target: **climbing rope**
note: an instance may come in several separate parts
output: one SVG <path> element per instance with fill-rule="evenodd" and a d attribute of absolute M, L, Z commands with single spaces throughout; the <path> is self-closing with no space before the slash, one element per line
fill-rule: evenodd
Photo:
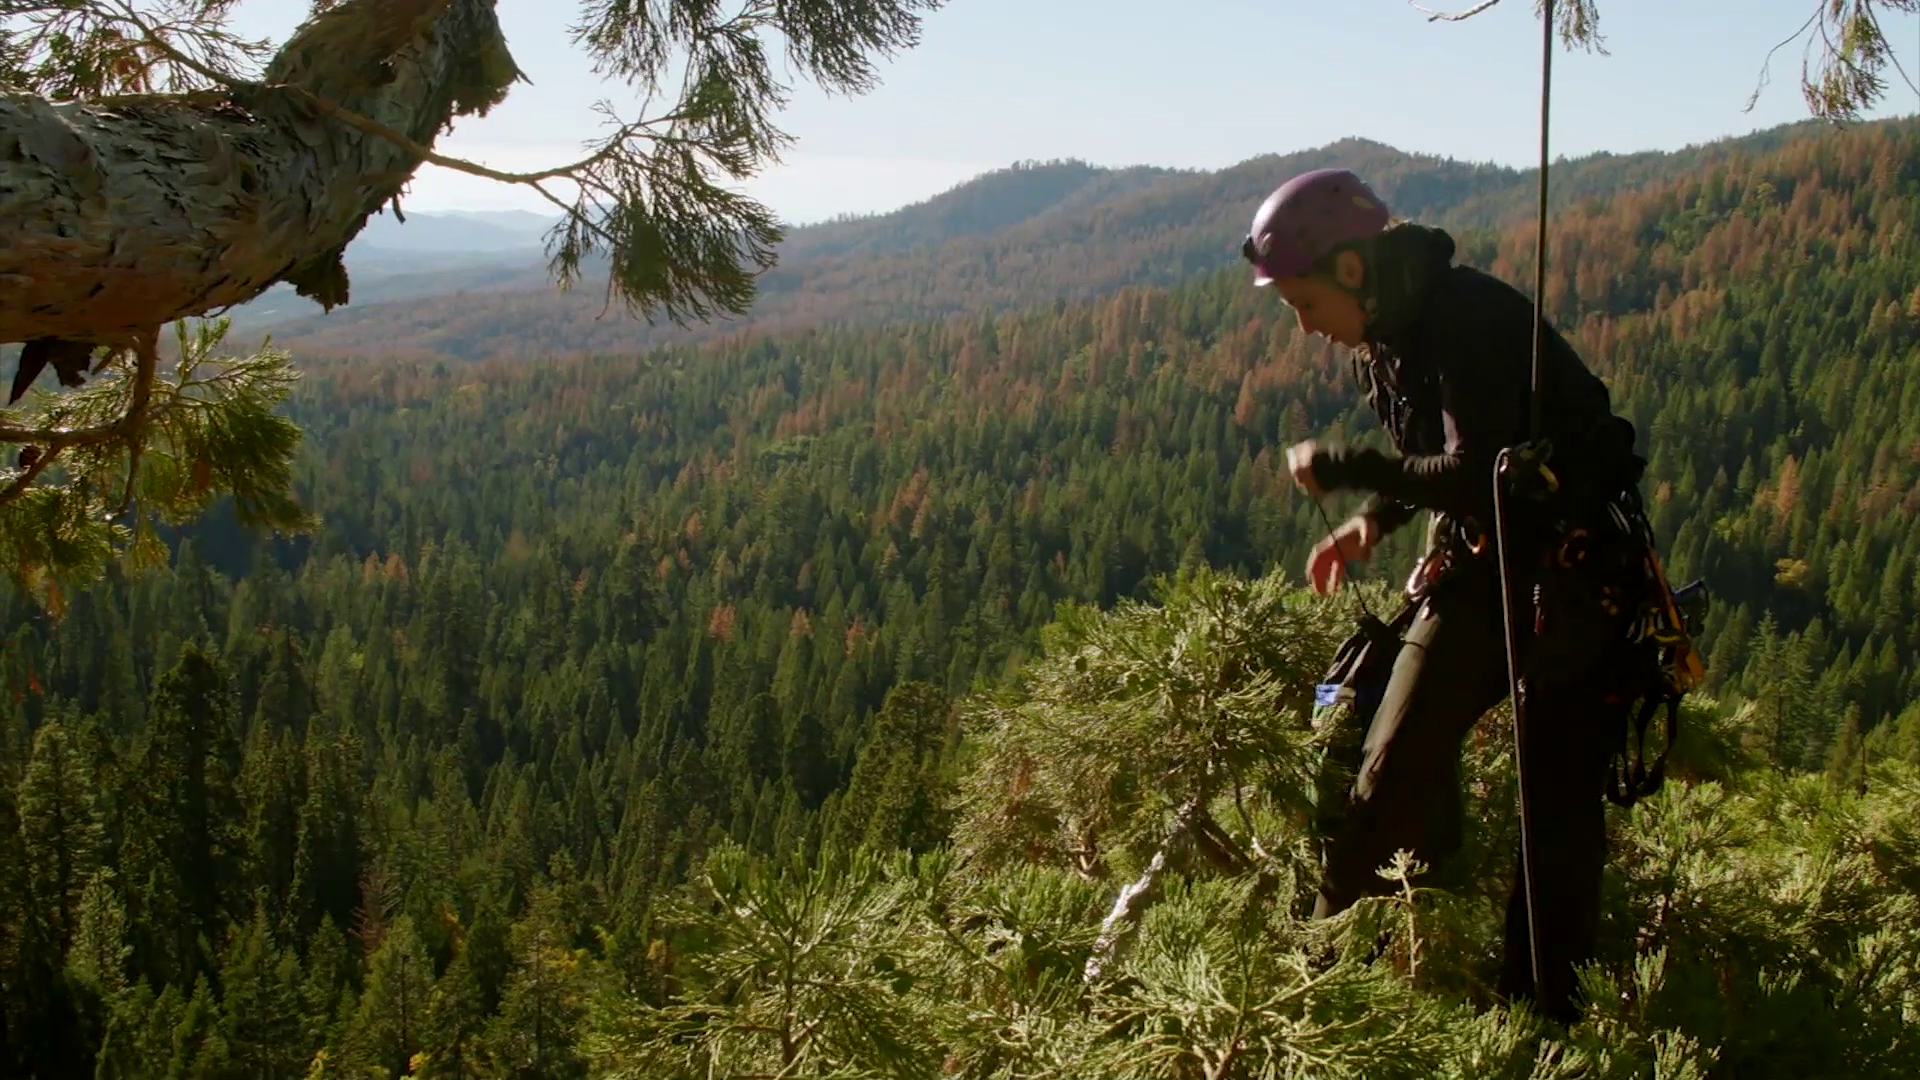
<path fill-rule="evenodd" d="M 1506 506 L 1510 480 L 1519 478 L 1515 462 L 1532 469 L 1551 487 L 1555 479 L 1545 465 L 1552 448 L 1544 439 L 1544 367 L 1545 341 L 1544 298 L 1546 286 L 1550 99 L 1554 28 L 1554 1 L 1543 0 L 1539 163 L 1534 310 L 1534 328 L 1530 392 L 1529 441 L 1521 446 L 1503 449 L 1496 458 L 1493 481 L 1495 520 L 1510 691 L 1514 717 L 1514 745 L 1520 841 L 1520 868 L 1528 926 L 1530 962 L 1535 995 L 1542 993 L 1544 968 L 1538 919 L 1536 865 L 1528 781 L 1526 743 L 1528 727 L 1520 674 L 1520 662 Z"/>
<path fill-rule="evenodd" d="M 1315 498 L 1314 504 L 1325 527 L 1336 555 L 1342 557 L 1343 571 L 1342 589 L 1349 589 L 1361 612 L 1368 619 L 1373 619 L 1373 614 L 1365 601 L 1364 596 L 1354 578 L 1354 566 L 1340 554 L 1339 542 L 1335 527 L 1325 508 L 1324 503 Z"/>

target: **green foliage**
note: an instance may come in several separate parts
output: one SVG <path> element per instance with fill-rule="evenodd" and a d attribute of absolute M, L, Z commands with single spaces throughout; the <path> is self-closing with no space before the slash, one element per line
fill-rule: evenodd
<path fill-rule="evenodd" d="M 0 87 L 57 100 L 92 100 L 119 94 L 175 91 L 203 86 L 207 70 L 233 77 L 245 64 L 265 58 L 267 43 L 244 39 L 227 30 L 224 24 L 237 0 L 167 0 L 164 4 L 77 2 L 67 0 L 0 0 Z"/>
<path fill-rule="evenodd" d="M 1082 872 L 1096 876 L 1138 873 L 1165 842 L 1169 818 L 1207 814 L 1193 829 L 1210 855 L 1231 865 L 1244 865 L 1261 846 L 1248 811 L 1304 819 L 1313 782 L 1315 740 L 1306 724 L 1316 682 L 1343 628 L 1329 604 L 1312 602 L 1277 576 L 1250 581 L 1202 569 L 1151 603 L 1123 602 L 1108 614 L 1073 605 L 1062 607 L 1044 640 L 1044 652 L 1023 671 L 1017 698 L 979 701 L 969 715 L 980 758 L 963 783 L 964 812 L 954 839 L 970 855 L 998 860 L 1044 852 L 1049 860 L 1069 860 Z M 1217 807 L 1235 814 L 1237 837 L 1211 821 Z"/>
<path fill-rule="evenodd" d="M 800 1077 L 874 1075 L 904 1078 L 929 1075 L 940 1068 L 933 1041 L 901 1000 L 921 978 L 906 948 L 916 928 L 908 922 L 914 880 L 862 853 L 844 872 L 802 865 L 783 867 L 758 865 L 731 847 L 712 854 L 695 877 L 688 899 L 661 913 L 661 924 L 686 944 L 669 970 L 682 989 L 673 1005 L 617 1007 L 591 1048 L 604 1076 L 620 1078 L 773 1075 Z"/>
<path fill-rule="evenodd" d="M 922 1075 L 936 1057 L 950 1076 L 1369 1077 L 1907 1076 L 1920 1058 L 1909 1024 L 1920 973 L 1920 838 L 1909 818 L 1920 774 L 1904 763 L 1877 768 L 1866 796 L 1762 767 L 1736 770 L 1734 783 L 1680 781 L 1615 818 L 1605 957 L 1587 973 L 1588 1013 L 1569 1030 L 1547 1030 L 1525 1015 L 1477 1007 L 1448 973 L 1495 935 L 1497 910 L 1473 907 L 1471 894 L 1408 889 L 1317 925 L 1298 916 L 1310 878 L 1277 890 L 1257 868 L 1173 872 L 1130 945 L 1101 979 L 1075 977 L 1094 944 L 1099 886 L 1072 878 L 1066 852 L 1045 868 L 958 862 L 945 853 L 786 869 L 729 848 L 711 856 L 686 907 L 663 921 L 677 990 L 662 1009 L 618 997 L 609 999 L 593 1054 L 614 1075 Z M 1221 612 L 1217 586 L 1199 580 L 1168 593 L 1169 635 L 1130 609 L 1073 620 L 1076 642 L 1171 664 L 1214 616 L 1244 616 L 1253 604 Z M 1076 700 L 1073 685 L 1032 678 L 1017 704 L 1127 723 L 1126 697 L 1102 707 Z M 1072 754 L 1104 736 L 1060 737 L 1071 772 L 1103 771 L 1105 762 Z M 1505 798 L 1475 804 L 1484 832 L 1512 813 Z M 1180 713 L 1167 723 L 1170 742 L 1207 727 L 1207 718 Z M 987 754 L 1026 732 L 996 727 L 980 734 Z M 1231 689 L 1259 685 L 1266 674 L 1250 670 L 1226 681 Z M 1474 773 L 1485 773 L 1498 751 L 1477 749 Z M 1297 726 L 1302 717 L 1277 714 L 1272 726 Z M 1071 665 L 1069 650 L 1038 663 Z"/>
<path fill-rule="evenodd" d="M 138 569 L 167 557 L 156 530 L 197 522 L 215 499 L 229 499 L 237 520 L 256 528 L 302 532 L 316 523 L 292 495 L 294 464 L 302 435 L 297 425 L 277 412 L 295 383 L 288 354 L 267 347 L 245 358 L 215 355 L 229 326 L 228 320 L 176 326 L 178 359 L 171 373 L 147 373 L 130 353 L 116 352 L 104 361 L 111 378 L 97 379 L 75 392 L 32 394 L 19 408 L 0 413 L 5 441 L 22 445 L 17 463 L 1 476 L 8 483 L 0 495 L 0 569 L 59 613 L 70 589 L 92 583 L 118 555 Z"/>
<path fill-rule="evenodd" d="M 768 207 L 738 193 L 733 184 L 754 174 L 792 140 L 772 120 L 791 92 L 772 67 L 771 45 L 781 42 L 791 67 L 830 93 L 862 94 L 878 83 L 874 59 L 917 44 L 922 13 L 938 9 L 944 0 L 758 0 L 736 7 L 705 2 L 633 3 L 628 0 L 587 0 L 574 39 L 585 46 L 598 73 L 621 77 L 647 100 L 677 69 L 681 78 L 678 101 L 666 115 L 624 124 L 594 155 L 564 174 L 579 191 L 551 245 L 552 269 L 564 284 L 574 282 L 586 258 L 604 249 L 609 257 L 611 290 L 640 313 L 663 312 L 676 323 L 745 312 L 753 301 L 756 275 L 772 266 L 782 232 Z"/>

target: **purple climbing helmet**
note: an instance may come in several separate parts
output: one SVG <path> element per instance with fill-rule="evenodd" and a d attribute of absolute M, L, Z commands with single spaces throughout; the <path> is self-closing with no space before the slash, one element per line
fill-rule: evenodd
<path fill-rule="evenodd" d="M 1269 195 L 1255 214 L 1252 227 L 1242 246 L 1242 254 L 1255 268 L 1254 286 L 1267 286 L 1277 279 L 1302 276 L 1341 244 L 1374 236 L 1386 228 L 1391 217 L 1387 206 L 1356 174 L 1342 169 L 1320 169 L 1296 176 Z"/>

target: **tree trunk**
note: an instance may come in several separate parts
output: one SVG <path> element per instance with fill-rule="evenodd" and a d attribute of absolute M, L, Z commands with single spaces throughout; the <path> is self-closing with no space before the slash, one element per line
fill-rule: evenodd
<path fill-rule="evenodd" d="M 342 252 L 372 213 L 396 198 L 421 161 L 391 139 L 365 133 L 329 112 L 328 104 L 384 126 L 427 148 L 456 116 L 486 113 L 518 76 L 499 28 L 493 0 L 346 0 L 302 25 L 268 66 L 263 82 L 176 95 L 142 95 L 60 105 L 21 95 L 0 98 L 0 343 L 50 338 L 115 344 L 180 318 L 202 315 L 250 300 L 281 280 L 329 309 L 349 299 Z"/>

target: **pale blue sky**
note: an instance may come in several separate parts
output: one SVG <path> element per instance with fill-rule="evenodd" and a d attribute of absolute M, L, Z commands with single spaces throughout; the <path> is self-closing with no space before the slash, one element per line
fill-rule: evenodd
<path fill-rule="evenodd" d="M 1537 159 L 1538 31 L 1531 0 L 1508 0 L 1462 24 L 1431 23 L 1404 0 L 955 0 L 927 19 L 922 45 L 885 65 L 883 84 L 863 98 L 831 98 L 803 86 L 782 121 L 799 143 L 749 188 L 791 222 L 896 208 L 1017 160 L 1075 157 L 1099 164 L 1220 168 L 1265 152 L 1300 150 L 1356 134 L 1409 150 L 1525 166 Z M 1822 0 L 1598 0 L 1610 56 L 1560 52 L 1555 61 L 1553 138 L 1557 154 L 1670 149 L 1806 117 L 1798 86 L 1801 44 L 1775 54 L 1772 81 L 1752 113 L 1742 112 L 1767 51 L 1801 25 Z M 439 143 L 442 150 L 509 170 L 545 166 L 576 156 L 601 121 L 588 108 L 600 96 L 630 107 L 632 96 L 597 80 L 566 34 L 580 7 L 575 0 L 500 0 L 501 18 L 518 63 L 532 79 L 489 117 L 462 123 Z M 427 166 L 417 175 L 409 205 L 415 209 L 543 207 L 532 193 Z M 299 21 L 307 0 L 240 0 L 237 28 L 280 38 Z M 1885 24 L 1901 64 L 1920 82 L 1920 20 L 1892 17 Z M 1894 73 L 1880 116 L 1920 112 L 1915 92 Z M 1421 0 L 1428 7 L 1459 11 L 1473 0 Z"/>

